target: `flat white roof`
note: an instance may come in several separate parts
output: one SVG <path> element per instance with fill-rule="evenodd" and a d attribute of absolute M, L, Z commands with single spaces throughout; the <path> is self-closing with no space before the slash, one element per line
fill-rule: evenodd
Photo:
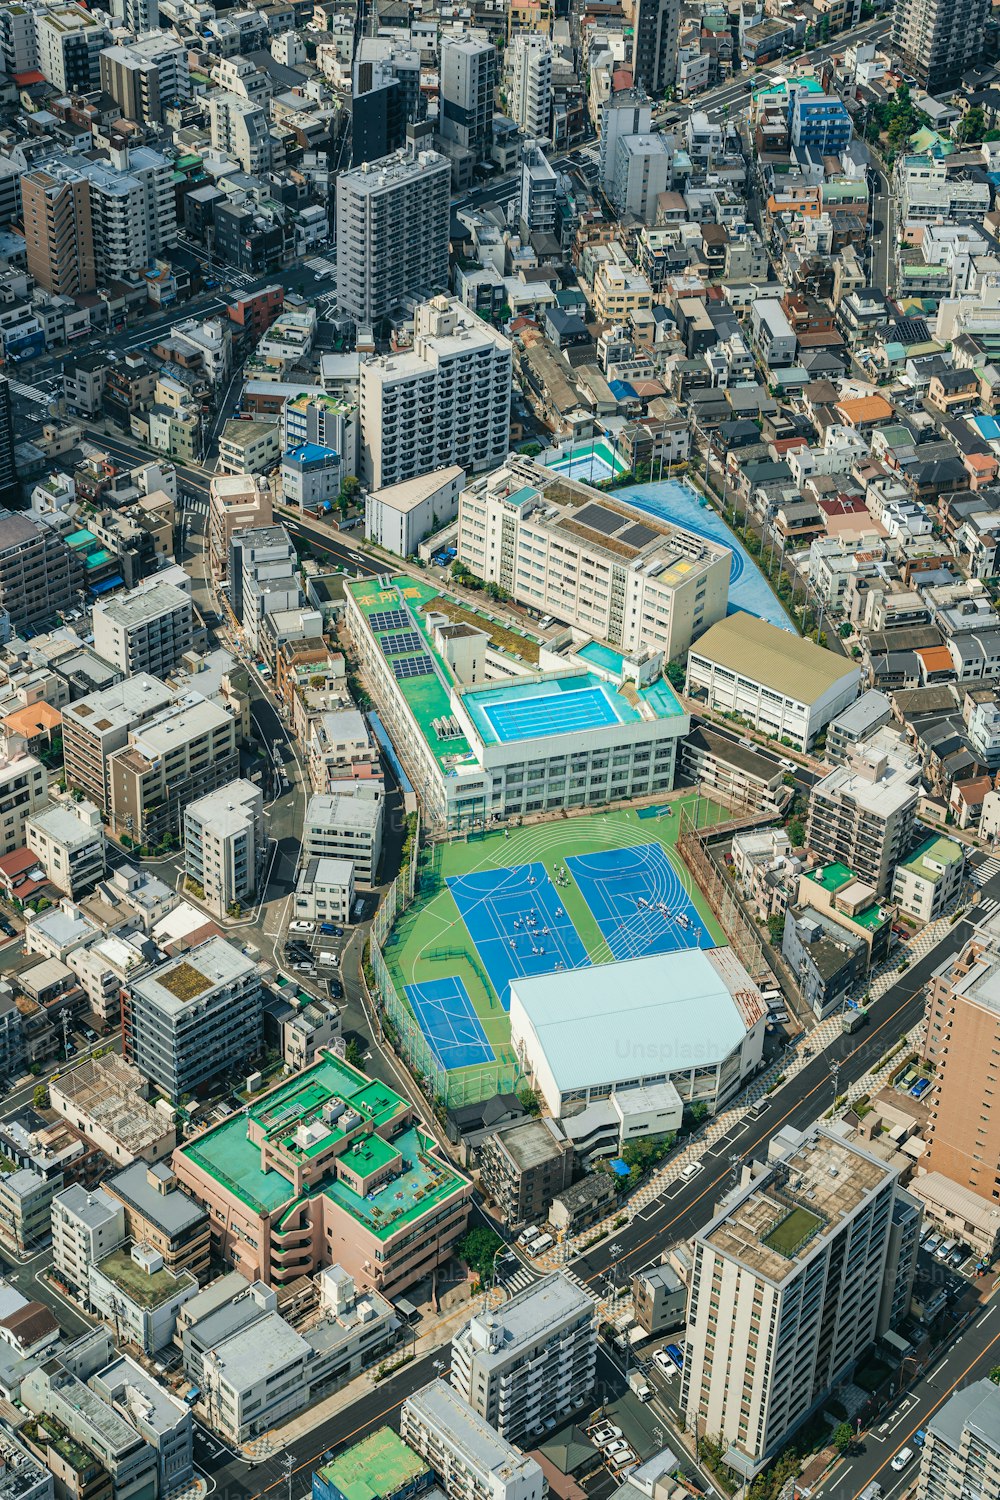
<path fill-rule="evenodd" d="M 718 1065 L 742 1044 L 747 1034 L 765 1014 L 759 991 L 735 955 L 729 949 L 689 950 L 511 981 L 511 1020 L 516 1026 L 520 1010 L 537 1039 L 560 1094 L 622 1080 Z"/>

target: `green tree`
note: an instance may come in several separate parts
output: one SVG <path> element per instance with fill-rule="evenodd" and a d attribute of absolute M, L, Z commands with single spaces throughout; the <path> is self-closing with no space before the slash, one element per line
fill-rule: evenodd
<path fill-rule="evenodd" d="M 44 1084 L 35 1086 L 33 1093 L 33 1104 L 36 1109 L 48 1109 L 50 1104 L 49 1090 Z"/>
<path fill-rule="evenodd" d="M 665 674 L 669 683 L 675 690 L 682 691 L 684 687 L 686 674 L 684 664 L 678 660 L 668 662 Z"/>
<path fill-rule="evenodd" d="M 494 1259 L 495 1256 L 504 1243 L 500 1236 L 491 1229 L 481 1226 L 469 1230 L 455 1245 L 455 1254 L 477 1274 L 481 1282 L 485 1283 L 491 1279 Z"/>
<path fill-rule="evenodd" d="M 787 832 L 794 848 L 800 848 L 804 846 L 806 837 L 805 828 L 800 818 L 795 817 L 791 819 L 787 825 Z"/>
<path fill-rule="evenodd" d="M 780 947 L 783 937 L 785 922 L 785 917 L 783 913 L 776 913 L 767 918 L 767 926 L 770 939 L 774 946 Z"/>
<path fill-rule="evenodd" d="M 541 1107 L 537 1091 L 529 1085 L 523 1085 L 518 1091 L 517 1096 L 522 1106 L 530 1116 L 539 1116 Z"/>
<path fill-rule="evenodd" d="M 1000 1386 L 1000 1364 L 991 1369 L 988 1377 L 991 1382 L 999 1386 Z"/>
<path fill-rule="evenodd" d="M 839 1453 L 843 1453 L 853 1444 L 854 1436 L 850 1423 L 846 1422 L 841 1422 L 834 1428 L 832 1436 L 833 1445 Z"/>
<path fill-rule="evenodd" d="M 363 1070 L 364 1058 L 364 1052 L 362 1047 L 356 1038 L 352 1037 L 347 1041 L 345 1052 L 345 1058 L 349 1065 L 359 1070 Z"/>
<path fill-rule="evenodd" d="M 986 129 L 986 120 L 984 111 L 981 106 L 973 106 L 966 113 L 960 124 L 958 134 L 960 142 L 981 141 Z"/>

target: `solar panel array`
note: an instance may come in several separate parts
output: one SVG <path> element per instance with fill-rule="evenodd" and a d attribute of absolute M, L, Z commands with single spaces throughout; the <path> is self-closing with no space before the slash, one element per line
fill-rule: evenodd
<path fill-rule="evenodd" d="M 380 631 L 405 630 L 410 626 L 410 619 L 408 613 L 401 609 L 393 609 L 373 612 L 369 617 L 369 624 L 373 630 Z"/>
<path fill-rule="evenodd" d="M 417 630 L 407 630 L 397 633 L 390 634 L 381 638 L 380 643 L 383 653 L 387 656 L 402 652 L 420 652 L 423 642 Z"/>
<path fill-rule="evenodd" d="M 431 657 L 425 653 L 421 655 L 392 658 L 391 664 L 396 681 L 433 674 L 433 665 Z"/>

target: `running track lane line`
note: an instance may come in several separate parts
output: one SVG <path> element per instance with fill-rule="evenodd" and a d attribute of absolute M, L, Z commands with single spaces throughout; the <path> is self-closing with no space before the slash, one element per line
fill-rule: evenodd
<path fill-rule="evenodd" d="M 961 1372 L 930 1409 L 901 1441 L 900 1446 L 905 1446 L 918 1430 L 934 1415 L 960 1383 L 964 1380 L 970 1371 L 1000 1339 L 1000 1330 L 993 1338 L 970 1362 Z M 871 1484 L 890 1464 L 893 1456 L 889 1454 L 867 1483 Z M 852 1500 L 860 1500 L 867 1486 L 857 1492 Z"/>
<path fill-rule="evenodd" d="M 721 1181 L 721 1177 L 713 1181 L 684 1210 L 662 1225 L 656 1233 L 628 1249 L 627 1253 L 629 1257 L 656 1241 L 698 1203 L 713 1192 Z M 841 1061 L 841 1065 L 854 1056 L 888 1025 L 925 986 L 921 984 L 903 1000 L 899 1006 L 881 1022 L 875 1030 L 869 1033 L 867 1039 L 849 1052 Z M 785 1122 L 798 1107 L 831 1081 L 827 1078 L 817 1084 L 803 1096 L 782 1116 L 768 1126 L 767 1134 Z M 586 1284 L 599 1281 L 607 1273 L 599 1272 L 589 1276 L 579 1278 Z M 759 1143 L 765 1136 L 761 1136 L 757 1142 L 748 1143 L 748 1147 Z"/>

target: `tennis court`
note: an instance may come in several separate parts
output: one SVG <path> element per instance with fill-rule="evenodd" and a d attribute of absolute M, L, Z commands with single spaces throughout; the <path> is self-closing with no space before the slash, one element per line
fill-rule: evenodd
<path fill-rule="evenodd" d="M 452 1069 L 495 1062 L 496 1058 L 461 977 L 453 976 L 404 987 L 407 999 L 431 1050 L 443 1068 Z"/>
<path fill-rule="evenodd" d="M 710 946 L 715 942 L 661 843 L 649 843 L 626 848 L 569 856 L 565 861 L 615 960 Z"/>
<path fill-rule="evenodd" d="M 482 870 L 448 879 L 447 885 L 492 985 L 505 1011 L 509 1010 L 511 979 L 533 977 L 563 969 L 573 969 L 591 963 L 585 947 L 563 905 L 561 897 L 540 862 L 508 868 Z"/>

